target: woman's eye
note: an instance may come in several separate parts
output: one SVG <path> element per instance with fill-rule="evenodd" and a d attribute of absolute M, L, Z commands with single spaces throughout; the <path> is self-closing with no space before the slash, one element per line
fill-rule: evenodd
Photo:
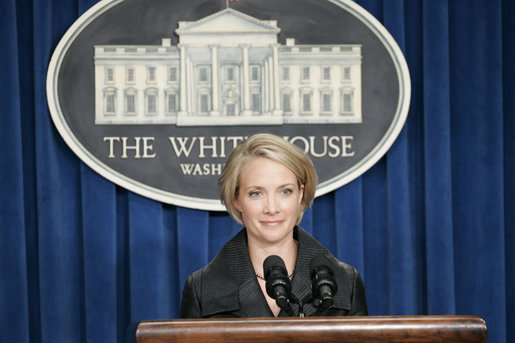
<path fill-rule="evenodd" d="M 251 191 L 250 193 L 249 191 L 249 196 L 252 197 L 258 197 L 261 193 L 258 191 Z"/>
<path fill-rule="evenodd" d="M 292 189 L 288 188 L 287 189 L 283 189 L 282 192 L 284 195 L 289 195 L 293 192 Z"/>

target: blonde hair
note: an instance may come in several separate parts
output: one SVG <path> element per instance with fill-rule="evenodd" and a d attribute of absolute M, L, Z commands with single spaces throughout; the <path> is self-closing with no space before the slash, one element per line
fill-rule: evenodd
<path fill-rule="evenodd" d="M 264 157 L 280 163 L 293 172 L 296 176 L 299 187 L 304 186 L 304 191 L 297 220 L 297 225 L 301 220 L 304 212 L 311 204 L 314 198 L 318 179 L 313 163 L 307 154 L 301 149 L 295 145 L 280 137 L 272 134 L 261 133 L 253 135 L 249 137 L 238 145 L 230 154 L 226 162 L 218 181 L 220 192 L 221 200 L 229 213 L 240 225 L 244 225 L 241 212 L 236 209 L 233 202 L 238 198 L 241 172 L 244 166 L 253 159 L 259 157 Z"/>

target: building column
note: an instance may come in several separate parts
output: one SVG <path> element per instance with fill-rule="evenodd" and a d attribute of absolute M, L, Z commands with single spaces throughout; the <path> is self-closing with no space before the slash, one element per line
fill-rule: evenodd
<path fill-rule="evenodd" d="M 187 80 L 186 71 L 186 49 L 184 45 L 180 45 L 180 107 L 178 115 L 181 116 L 187 116 L 187 100 L 186 95 L 187 89 L 187 85 L 186 78 Z"/>
<path fill-rule="evenodd" d="M 243 98 L 243 116 L 250 116 L 252 113 L 250 109 L 250 91 L 249 68 L 249 57 L 248 53 L 249 45 L 242 45 L 243 55 L 243 87 L 244 91 Z"/>
<path fill-rule="evenodd" d="M 212 73 L 212 107 L 211 116 L 220 116 L 219 99 L 219 78 L 218 53 L 216 45 L 212 45 L 211 47 L 212 67 L 211 65 Z"/>
<path fill-rule="evenodd" d="M 264 98 L 265 108 L 263 112 L 268 114 L 271 110 L 269 94 L 270 89 L 269 86 L 269 65 L 268 60 L 265 59 L 264 64 L 264 77 L 262 81 L 262 83 L 264 86 Z"/>
<path fill-rule="evenodd" d="M 273 113 L 275 100 L 274 99 L 275 94 L 274 87 L 274 77 L 273 58 L 269 57 L 267 61 L 268 67 L 268 85 L 269 101 L 269 105 L 270 113 Z"/>
<path fill-rule="evenodd" d="M 279 68 L 278 49 L 278 45 L 274 45 L 276 46 L 273 46 L 273 73 L 274 93 L 274 97 L 275 103 L 273 114 L 278 116 L 283 114 L 283 112 L 281 108 L 280 97 L 279 74 Z"/>
<path fill-rule="evenodd" d="M 190 113 L 194 113 L 195 110 L 194 105 L 198 100 L 193 97 L 198 94 L 194 91 L 195 82 L 193 63 L 189 58 L 186 59 L 187 63 L 187 67 L 186 70 L 187 76 L 187 80 L 189 80 L 189 82 L 187 82 L 187 106 L 188 110 L 186 110 Z"/>

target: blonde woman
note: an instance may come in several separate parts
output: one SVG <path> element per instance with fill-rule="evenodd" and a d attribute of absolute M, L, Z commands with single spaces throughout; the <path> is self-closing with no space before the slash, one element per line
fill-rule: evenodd
<path fill-rule="evenodd" d="M 300 148 L 277 136 L 269 134 L 255 134 L 239 144 L 229 155 L 219 180 L 221 199 L 231 216 L 244 228 L 226 244 L 208 265 L 190 275 L 185 283 L 181 309 L 181 318 L 232 317 L 275 317 L 292 315 L 297 316 L 301 310 L 307 316 L 315 314 L 327 316 L 368 315 L 364 285 L 359 273 L 354 267 L 338 261 L 325 247 L 299 226 L 304 212 L 311 204 L 314 198 L 317 182 L 316 171 L 310 159 Z M 312 291 L 310 261 L 317 256 L 325 255 L 338 289 L 331 300 L 331 307 L 321 312 L 316 303 L 308 303 L 302 307 L 292 302 L 290 312 L 280 307 L 267 291 L 263 264 L 267 257 L 276 255 L 284 261 L 285 273 L 290 280 L 291 292 L 297 299 L 308 299 Z"/>

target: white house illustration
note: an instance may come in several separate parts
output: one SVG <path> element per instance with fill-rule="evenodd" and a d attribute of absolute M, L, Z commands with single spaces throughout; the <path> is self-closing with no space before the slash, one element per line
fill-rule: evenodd
<path fill-rule="evenodd" d="M 161 45 L 95 45 L 95 124 L 174 124 L 180 126 L 240 125 L 267 125 L 325 123 L 361 123 L 361 45 L 356 44 L 312 45 L 296 45 L 294 38 L 288 38 L 285 45 L 278 43 L 278 35 L 280 31 L 275 20 L 260 20 L 229 8 L 196 21 L 179 23 L 176 33 L 179 37 L 179 44 L 172 47 L 170 38 L 164 38 Z"/>

